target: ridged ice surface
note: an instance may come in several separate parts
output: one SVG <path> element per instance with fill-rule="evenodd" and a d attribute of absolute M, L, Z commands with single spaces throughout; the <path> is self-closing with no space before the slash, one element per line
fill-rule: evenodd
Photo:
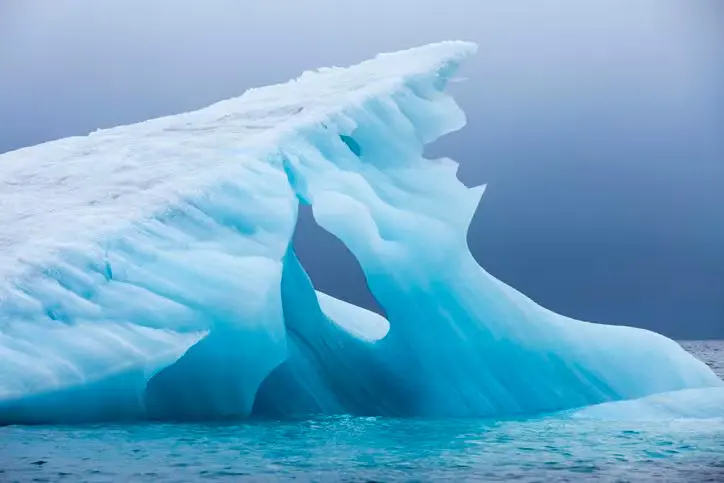
<path fill-rule="evenodd" d="M 385 55 L 347 69 L 334 68 L 308 73 L 287 84 L 262 88 L 198 111 L 65 139 L 0 155 L 0 423 L 66 422 L 146 418 L 165 419 L 239 418 L 252 415 L 282 417 L 318 414 L 457 416 L 505 416 L 553 411 L 671 391 L 724 386 L 708 368 L 667 338 L 644 330 L 584 323 L 551 313 L 488 274 L 474 262 L 466 244 L 466 230 L 484 189 L 464 187 L 457 179 L 454 161 L 424 159 L 423 145 L 465 125 L 464 115 L 444 89 L 459 63 L 476 51 L 470 43 L 448 42 Z M 315 291 L 290 245 L 300 202 L 310 204 L 317 223 L 341 239 L 358 259 L 388 320 Z"/>

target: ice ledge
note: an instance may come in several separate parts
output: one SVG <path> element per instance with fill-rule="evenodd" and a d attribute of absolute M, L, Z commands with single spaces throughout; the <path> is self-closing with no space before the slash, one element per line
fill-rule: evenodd
<path fill-rule="evenodd" d="M 38 264 L 43 257 L 64 247 L 78 247 L 126 224 L 152 216 L 207 185 L 230 177 L 241 162 L 253 162 L 277 145 L 282 136 L 361 104 L 368 99 L 392 93 L 418 78 L 435 76 L 476 52 L 476 44 L 451 40 L 403 51 L 384 54 L 349 68 L 327 68 L 306 72 L 296 79 L 283 84 L 251 89 L 239 97 L 219 102 L 200 110 L 94 132 L 87 136 L 66 138 L 0 155 L 0 280 L 16 275 L 27 263 Z"/>

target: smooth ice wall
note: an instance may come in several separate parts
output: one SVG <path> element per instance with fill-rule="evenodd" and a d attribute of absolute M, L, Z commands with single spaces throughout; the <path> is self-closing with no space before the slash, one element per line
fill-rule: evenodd
<path fill-rule="evenodd" d="M 446 38 L 468 38 L 481 44 L 481 53 L 462 72 L 470 81 L 455 86 L 456 96 L 468 114 L 469 126 L 431 149 L 462 161 L 461 178 L 470 185 L 488 182 L 488 191 L 467 237 L 474 255 L 492 273 L 552 309 L 578 318 L 644 326 L 677 337 L 724 337 L 724 255 L 720 254 L 724 235 L 724 148 L 715 131 L 721 124 L 723 75 L 722 7 L 717 0 L 690 2 L 681 0 L 508 2 L 496 1 L 413 2 L 409 0 L 342 3 L 331 0 L 250 2 L 210 1 L 197 6 L 175 2 L 110 1 L 20 2 L 0 1 L 0 151 L 105 127 L 196 108 L 238 94 L 248 87 L 282 81 L 319 65 L 348 65 L 377 53 Z M 334 238 L 306 225 L 296 238 L 299 254 L 318 287 L 357 303 L 373 303 L 356 265 Z"/>

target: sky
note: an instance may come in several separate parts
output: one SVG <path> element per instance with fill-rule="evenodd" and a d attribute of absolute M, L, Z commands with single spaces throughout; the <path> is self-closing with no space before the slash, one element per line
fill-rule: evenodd
<path fill-rule="evenodd" d="M 203 1 L 87 0 L 0 0 L 0 152 L 72 135 L 194 109 L 240 94 L 247 88 L 285 81 L 308 69 L 331 65 L 350 65 L 376 54 L 449 38 L 479 42 L 480 52 L 460 73 L 468 80 L 452 90 L 469 117 L 466 128 L 429 146 L 429 156 L 448 156 L 461 162 L 460 179 L 468 185 L 489 184 L 467 238 L 472 253 L 485 269 L 552 310 L 580 319 L 645 327 L 682 339 L 724 338 L 724 2 L 717 0 L 445 0 L 367 0 L 359 3 L 328 0 Z M 316 226 L 308 212 L 303 212 L 294 243 L 317 288 L 352 302 L 375 308 L 359 266 L 340 241 Z"/>

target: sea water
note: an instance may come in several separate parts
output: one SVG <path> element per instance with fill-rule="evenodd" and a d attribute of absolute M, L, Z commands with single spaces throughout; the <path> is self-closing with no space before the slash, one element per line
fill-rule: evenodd
<path fill-rule="evenodd" d="M 579 481 L 591 478 L 609 481 L 724 481 L 724 421 L 687 419 L 639 422 L 629 421 L 614 422 L 548 416 L 525 420 L 413 419 L 338 417 L 298 421 L 255 421 L 230 424 L 151 424 L 0 428 L 0 481 L 231 481 L 551 481 Z M 724 341 L 683 342 L 684 347 L 710 365 L 720 376 L 724 376 Z"/>

